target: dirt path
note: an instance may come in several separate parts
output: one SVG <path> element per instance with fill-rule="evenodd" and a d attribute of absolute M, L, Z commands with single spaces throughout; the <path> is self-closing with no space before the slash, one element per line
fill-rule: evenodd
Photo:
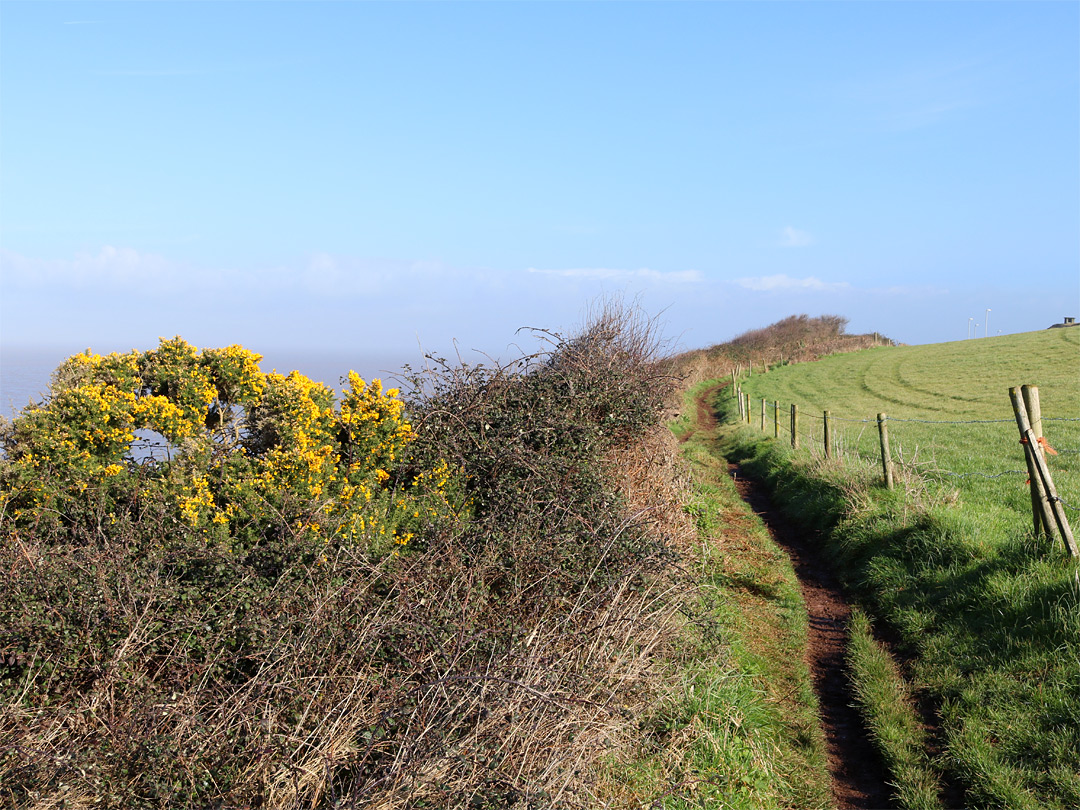
<path fill-rule="evenodd" d="M 820 717 L 826 740 L 834 803 L 842 810 L 892 808 L 884 769 L 866 734 L 865 728 L 855 709 L 846 665 L 844 660 L 847 641 L 846 625 L 851 611 L 836 579 L 808 536 L 783 518 L 773 507 L 762 485 L 745 477 L 737 464 L 729 464 L 729 471 L 740 495 L 764 523 L 775 541 L 791 557 L 809 617 L 807 660 L 811 670 L 820 708 Z M 717 424 L 710 402 L 716 388 L 702 393 L 697 402 L 698 428 L 711 432 Z"/>
<path fill-rule="evenodd" d="M 775 512 L 763 487 L 741 475 L 738 465 L 730 464 L 729 470 L 742 497 L 765 524 L 776 542 L 790 556 L 798 578 L 809 618 L 807 659 L 810 666 L 820 707 L 821 719 L 826 738 L 833 797 L 838 808 L 890 808 L 891 804 L 882 766 L 866 735 L 866 731 L 855 709 L 844 657 L 847 640 L 846 626 L 850 612 L 837 581 L 803 532 L 799 531 Z"/>

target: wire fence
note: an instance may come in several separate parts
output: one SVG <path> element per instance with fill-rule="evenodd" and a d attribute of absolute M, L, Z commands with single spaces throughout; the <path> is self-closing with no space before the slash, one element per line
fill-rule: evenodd
<path fill-rule="evenodd" d="M 800 451 L 830 458 L 856 459 L 883 472 L 891 487 L 891 466 L 898 466 L 903 473 L 924 480 L 950 481 L 955 486 L 999 486 L 990 494 L 1012 502 L 1020 491 L 1029 501 L 1032 473 L 1025 463 L 1027 452 L 1019 435 L 1017 418 L 979 419 L 932 419 L 835 415 L 825 409 L 809 412 L 777 400 L 754 398 L 752 407 L 750 396 L 737 387 L 740 415 L 745 422 L 790 443 Z M 1047 469 L 1057 480 L 1057 493 L 1047 497 L 1071 513 L 1078 514 L 1080 499 L 1080 417 L 1042 416 L 1039 420 L 1048 438 L 1039 440 Z M 883 431 L 890 428 L 894 450 L 884 455 L 889 443 Z"/>

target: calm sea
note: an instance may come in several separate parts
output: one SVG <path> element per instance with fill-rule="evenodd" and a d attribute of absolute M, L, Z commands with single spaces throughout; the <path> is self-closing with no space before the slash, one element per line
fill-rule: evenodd
<path fill-rule="evenodd" d="M 355 353 L 307 351 L 266 351 L 260 367 L 265 371 L 277 370 L 282 373 L 296 370 L 337 390 L 341 389 L 341 380 L 351 369 L 368 381 L 374 378 L 382 379 L 385 388 L 401 386 L 400 373 L 404 364 L 409 363 L 415 368 L 423 367 L 423 357 L 409 356 L 404 353 Z M 42 399 L 47 389 L 51 374 L 58 364 L 74 352 L 62 349 L 15 347 L 5 347 L 0 350 L 0 415 L 10 418 L 29 401 Z"/>

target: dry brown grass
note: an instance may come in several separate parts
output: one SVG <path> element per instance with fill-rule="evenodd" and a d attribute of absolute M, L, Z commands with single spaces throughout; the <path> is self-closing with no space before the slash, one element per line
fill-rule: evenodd
<path fill-rule="evenodd" d="M 0 805 L 11 807 L 548 807 L 634 806 L 654 798 L 613 789 L 604 764 L 635 748 L 639 721 L 671 688 L 662 660 L 673 643 L 681 597 L 673 551 L 693 543 L 693 527 L 681 508 L 685 475 L 676 460 L 674 439 L 656 424 L 669 379 L 657 370 L 654 324 L 608 304 L 579 336 L 557 344 L 556 355 L 513 369 L 458 372 L 418 408 L 417 426 L 432 453 L 460 465 L 477 507 L 474 521 L 434 527 L 412 555 L 376 559 L 360 548 L 337 548 L 326 562 L 299 563 L 304 537 L 267 538 L 267 550 L 281 557 L 271 579 L 219 548 L 173 540 L 165 548 L 136 533 L 87 545 L 21 536 L 0 544 L 0 565 L 9 573 L 5 611 L 32 604 L 43 622 L 57 621 L 57 648 L 18 653 L 19 631 L 7 636 L 0 708 Z M 44 669 L 74 673 L 61 683 Z M 453 441 L 435 429 L 453 424 Z"/>
<path fill-rule="evenodd" d="M 105 666 L 125 676 L 105 678 L 65 705 L 26 711 L 9 702 L 0 720 L 7 753 L 6 784 L 24 780 L 30 768 L 37 788 L 14 803 L 43 808 L 66 806 L 141 806 L 166 804 L 183 786 L 146 784 L 148 773 L 131 773 L 85 753 L 106 747 L 135 766 L 155 738 L 169 740 L 170 777 L 197 785 L 225 762 L 240 775 L 212 801 L 218 806 L 315 807 L 339 804 L 368 807 L 469 806 L 474 798 L 515 805 L 597 806 L 593 790 L 599 759 L 634 737 L 633 719 L 659 692 L 651 656 L 668 635 L 673 604 L 663 578 L 622 577 L 597 594 L 584 589 L 539 605 L 528 599 L 528 590 L 495 599 L 490 586 L 505 574 L 498 554 L 467 560 L 447 546 L 396 567 L 372 567 L 361 558 L 335 563 L 353 576 L 322 591 L 303 616 L 304 626 L 267 651 L 249 680 L 231 687 L 206 676 L 167 692 L 159 673 L 188 666 L 180 649 L 172 658 L 149 660 L 141 653 L 155 632 L 145 612 L 131 615 L 131 630 Z M 647 516 L 662 531 L 673 506 L 654 493 L 673 490 L 671 480 L 662 478 L 667 464 L 641 452 L 636 459 L 619 458 L 632 515 Z M 334 630 L 334 615 L 349 616 L 347 647 L 319 668 L 309 652 L 327 646 L 314 637 Z M 197 612 L 189 618 L 193 629 L 203 620 Z M 387 591 L 385 598 L 371 599 L 374 590 Z"/>

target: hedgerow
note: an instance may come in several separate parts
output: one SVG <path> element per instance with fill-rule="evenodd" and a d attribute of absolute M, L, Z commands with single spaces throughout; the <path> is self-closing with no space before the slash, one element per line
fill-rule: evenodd
<path fill-rule="evenodd" d="M 640 482 L 661 465 L 639 449 L 656 426 L 667 382 L 656 370 L 651 327 L 614 307 L 569 339 L 549 333 L 546 351 L 505 366 L 450 366 L 416 377 L 406 397 L 351 375 L 343 396 L 300 375 L 263 374 L 256 355 L 238 346 L 200 351 L 177 337 L 148 352 L 74 356 L 57 370 L 48 396 L 0 429 L 0 563 L 8 575 L 0 596 L 0 803 L 9 806 L 136 807 L 595 806 L 600 791 L 598 757 L 629 738 L 634 707 L 650 700 L 649 657 L 672 610 L 649 577 L 668 559 L 665 502 L 650 502 L 653 487 Z M 147 435 L 161 445 L 155 453 L 136 451 Z"/>

